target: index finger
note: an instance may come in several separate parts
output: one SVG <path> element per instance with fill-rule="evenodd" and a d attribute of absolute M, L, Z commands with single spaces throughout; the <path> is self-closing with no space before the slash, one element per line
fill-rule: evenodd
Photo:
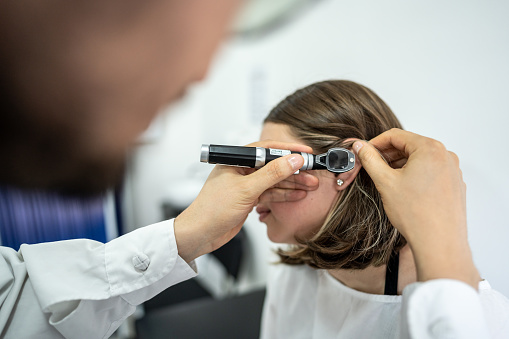
<path fill-rule="evenodd" d="M 291 176 L 275 185 L 273 187 L 291 190 L 315 190 L 318 188 L 319 182 L 318 178 L 311 174 L 301 171 L 299 174 Z"/>
<path fill-rule="evenodd" d="M 277 149 L 288 150 L 298 152 L 312 153 L 313 149 L 310 147 L 306 145 L 294 143 L 290 143 L 272 140 L 265 140 L 256 142 L 247 145 L 245 146 L 252 147 L 274 148 Z"/>

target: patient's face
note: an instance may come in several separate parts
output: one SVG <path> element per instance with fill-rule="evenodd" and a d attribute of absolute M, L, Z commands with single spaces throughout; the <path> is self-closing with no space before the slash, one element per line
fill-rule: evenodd
<path fill-rule="evenodd" d="M 267 226 L 267 233 L 270 240 L 277 243 L 281 243 L 298 244 L 295 237 L 307 239 L 317 232 L 323 224 L 326 216 L 338 193 L 336 179 L 334 174 L 324 170 L 308 171 L 319 178 L 319 187 L 317 190 L 308 192 L 306 198 L 295 202 L 287 202 L 277 203 L 273 202 L 261 203 L 257 206 L 257 211 L 260 215 L 260 221 L 264 222 Z M 297 143 L 304 143 L 292 135 L 290 129 L 287 125 L 271 123 L 265 123 L 261 135 L 261 140 L 270 139 L 278 141 Z"/>

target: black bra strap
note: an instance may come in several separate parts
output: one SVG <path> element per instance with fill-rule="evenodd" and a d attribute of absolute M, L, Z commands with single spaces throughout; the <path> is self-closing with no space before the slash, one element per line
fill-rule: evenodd
<path fill-rule="evenodd" d="M 399 264 L 399 251 L 397 252 L 393 252 L 386 267 L 385 291 L 384 292 L 385 295 L 397 295 L 398 278 Z"/>

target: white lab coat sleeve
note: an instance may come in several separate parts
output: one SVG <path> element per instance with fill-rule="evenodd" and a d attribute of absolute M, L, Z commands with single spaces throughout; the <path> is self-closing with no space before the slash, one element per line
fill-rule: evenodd
<path fill-rule="evenodd" d="M 437 279 L 424 282 L 419 282 L 408 285 L 403 292 L 401 334 L 401 338 L 406 339 L 471 338 L 491 338 L 489 333 L 480 298 L 479 293 L 467 284 L 456 280 L 444 279 Z"/>
<path fill-rule="evenodd" d="M 173 229 L 173 219 L 138 229 L 105 244 L 94 241 L 82 239 L 32 245 L 22 245 L 19 252 L 25 265 L 29 281 L 42 311 L 49 314 L 49 323 L 53 326 L 66 338 L 108 338 L 128 316 L 134 312 L 135 306 L 151 298 L 170 286 L 197 275 L 194 264 L 189 265 L 179 257 Z"/>

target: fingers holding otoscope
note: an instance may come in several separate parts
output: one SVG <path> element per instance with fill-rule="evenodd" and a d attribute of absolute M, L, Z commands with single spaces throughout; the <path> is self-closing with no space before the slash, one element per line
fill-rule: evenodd
<path fill-rule="evenodd" d="M 208 163 L 253 168 L 257 169 L 261 168 L 270 162 L 286 155 L 295 154 L 300 154 L 304 161 L 300 170 L 320 170 L 325 169 L 334 173 L 343 173 L 352 170 L 355 166 L 355 157 L 354 153 L 347 149 L 338 147 L 329 149 L 327 152 L 316 155 L 306 152 L 302 152 L 284 149 L 257 147 L 208 144 L 203 144 L 201 150 L 200 161 Z"/>
<path fill-rule="evenodd" d="M 266 168 L 268 164 L 274 160 L 278 160 L 278 165 L 274 167 L 278 172 L 281 167 L 282 158 L 286 157 L 292 162 L 305 160 L 302 154 L 309 160 L 307 154 L 311 154 L 312 148 L 306 145 L 281 142 L 269 140 L 264 140 L 244 146 L 212 145 L 202 145 L 202 151 L 200 157 L 201 161 L 215 164 L 226 165 L 222 170 L 229 171 L 233 171 L 243 175 L 248 175 L 263 169 L 261 172 L 249 177 L 259 177 L 261 183 L 257 184 L 252 184 L 253 189 L 263 188 L 263 192 L 260 192 L 259 201 L 275 201 L 279 202 L 300 200 L 306 197 L 308 191 L 316 190 L 318 187 L 318 178 L 310 173 L 299 171 L 294 172 L 298 175 L 291 175 L 278 181 L 267 187 L 267 174 L 270 176 L 280 177 L 278 173 L 270 174 L 272 165 Z M 301 162 L 298 169 L 300 169 L 304 166 Z"/>

